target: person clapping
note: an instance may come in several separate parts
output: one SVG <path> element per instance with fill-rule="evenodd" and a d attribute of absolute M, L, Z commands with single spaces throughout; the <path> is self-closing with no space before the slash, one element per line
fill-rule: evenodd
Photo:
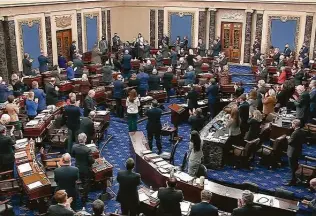
<path fill-rule="evenodd" d="M 37 114 L 38 102 L 38 98 L 35 98 L 34 100 L 34 92 L 32 91 L 30 91 L 27 96 L 26 103 L 25 101 L 26 105 L 26 109 L 27 113 L 29 119 L 31 120 L 35 118 Z"/>

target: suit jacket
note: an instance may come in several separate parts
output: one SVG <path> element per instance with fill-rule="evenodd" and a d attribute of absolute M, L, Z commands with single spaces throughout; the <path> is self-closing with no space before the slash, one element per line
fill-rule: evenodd
<path fill-rule="evenodd" d="M 42 89 L 34 88 L 36 89 L 33 89 L 34 94 L 35 98 L 38 98 L 38 104 L 37 111 L 41 111 L 45 109 L 46 109 L 47 105 L 46 107 L 46 95 Z"/>
<path fill-rule="evenodd" d="M 48 58 L 46 56 L 40 55 L 38 58 L 39 65 L 39 69 L 40 73 L 44 72 L 48 70 L 48 65 L 47 65 L 49 62 Z"/>
<path fill-rule="evenodd" d="M 309 57 L 307 56 L 308 57 L 304 57 L 302 60 L 303 66 L 304 68 L 308 68 L 309 66 Z"/>
<path fill-rule="evenodd" d="M 169 89 L 172 87 L 173 73 L 169 72 L 165 72 L 163 76 L 163 87 L 166 89 L 170 88 Z"/>
<path fill-rule="evenodd" d="M 249 127 L 249 131 L 246 133 L 245 140 L 250 141 L 254 140 L 254 139 L 258 138 L 261 131 L 260 125 L 261 127 L 261 122 L 260 122 L 253 118 L 252 118 L 248 120 Z"/>
<path fill-rule="evenodd" d="M 180 202 L 183 201 L 183 194 L 181 190 L 177 190 L 173 188 L 160 188 L 158 191 L 158 197 L 160 201 L 159 208 L 158 206 L 158 211 L 160 216 L 181 216 Z"/>
<path fill-rule="evenodd" d="M 206 93 L 208 98 L 208 102 L 209 104 L 213 104 L 217 102 L 219 98 L 218 97 L 219 92 L 219 88 L 217 84 L 213 84 L 211 85 L 207 88 Z"/>
<path fill-rule="evenodd" d="M 306 47 L 302 47 L 299 52 L 300 55 L 299 56 L 303 58 L 304 58 L 304 54 L 307 53 L 308 53 L 308 48 Z"/>
<path fill-rule="evenodd" d="M 0 103 L 3 103 L 7 101 L 8 94 L 9 90 L 7 86 L 7 85 L 0 83 Z"/>
<path fill-rule="evenodd" d="M 285 48 L 283 52 L 285 57 L 289 57 L 291 53 L 291 49 L 289 48 Z"/>
<path fill-rule="evenodd" d="M 144 68 L 144 72 L 148 74 L 151 74 L 154 68 L 154 66 L 150 64 L 151 65 L 145 65 Z"/>
<path fill-rule="evenodd" d="M 150 56 L 150 46 L 148 45 L 144 45 L 143 59 L 149 58 Z"/>
<path fill-rule="evenodd" d="M 218 209 L 214 206 L 210 204 L 205 202 L 201 202 L 201 203 L 196 204 L 191 207 L 190 215 L 188 216 L 218 216 Z"/>
<path fill-rule="evenodd" d="M 102 40 L 100 41 L 99 42 L 99 48 L 101 53 L 106 53 L 106 52 L 108 49 L 108 44 L 106 40 Z"/>
<path fill-rule="evenodd" d="M 279 51 L 278 53 L 274 54 L 273 57 L 273 61 L 276 62 L 277 62 L 277 65 L 279 63 L 280 55 Z"/>
<path fill-rule="evenodd" d="M 198 116 L 192 115 L 194 116 L 190 116 L 188 120 L 188 121 L 191 126 L 191 131 L 195 130 L 199 132 L 200 131 L 201 131 L 204 126 L 205 120 L 204 116 Z"/>
<path fill-rule="evenodd" d="M 305 91 L 299 97 L 298 101 L 295 101 L 294 103 L 296 107 L 296 117 L 300 119 L 305 118 L 308 116 L 309 112 L 310 102 L 310 98 L 309 93 Z"/>
<path fill-rule="evenodd" d="M 102 78 L 103 82 L 108 83 L 112 82 L 113 80 L 112 72 L 112 68 L 109 66 L 107 65 L 103 67 L 102 68 L 103 77 Z"/>
<path fill-rule="evenodd" d="M 23 67 L 23 74 L 27 75 L 25 76 L 33 75 L 32 68 L 32 62 L 28 59 L 24 58 L 22 61 Z"/>
<path fill-rule="evenodd" d="M 15 143 L 10 136 L 5 136 L 7 135 L 0 134 L 0 163 L 3 164 L 8 164 L 14 162 L 14 145 Z M 13 170 L 13 167 L 12 168 Z"/>
<path fill-rule="evenodd" d="M 95 161 L 91 154 L 91 149 L 86 146 L 87 145 L 81 144 L 74 144 L 72 148 L 72 155 L 76 160 L 76 166 L 79 170 L 79 172 L 84 174 L 88 176 L 91 170 L 91 166 L 94 162 Z"/>
<path fill-rule="evenodd" d="M 304 78 L 304 71 L 303 70 L 299 70 L 294 76 L 294 78 L 295 86 L 300 85 L 301 85 Z"/>
<path fill-rule="evenodd" d="M 249 118 L 249 103 L 246 101 L 242 103 L 239 106 L 239 112 L 240 118 L 242 122 L 243 123 L 247 123 L 247 122 Z"/>
<path fill-rule="evenodd" d="M 128 54 L 124 54 L 123 56 L 122 63 L 124 69 L 129 70 L 132 68 L 131 63 L 132 56 Z"/>
<path fill-rule="evenodd" d="M 221 42 L 220 41 L 216 43 L 213 47 L 213 56 L 218 56 L 221 50 Z"/>
<path fill-rule="evenodd" d="M 91 111 L 93 111 L 95 109 L 96 103 L 94 99 L 88 96 L 87 95 L 84 101 L 84 116 L 87 117 Z"/>
<path fill-rule="evenodd" d="M 61 68 L 67 68 L 67 61 L 65 57 L 64 56 L 60 56 L 59 54 L 58 59 L 58 66 Z"/>
<path fill-rule="evenodd" d="M 117 176 L 117 180 L 119 184 L 119 188 L 117 196 L 117 201 L 126 205 L 138 205 L 139 201 L 138 192 L 137 188 L 140 184 L 140 178 L 141 180 L 140 174 L 127 170 L 122 170 L 118 172 Z"/>
<path fill-rule="evenodd" d="M 66 70 L 67 78 L 69 80 L 71 80 L 75 78 L 75 73 L 73 67 L 69 66 Z"/>
<path fill-rule="evenodd" d="M 55 86 L 50 83 L 49 82 L 46 86 L 46 104 L 49 105 L 56 105 L 56 104 L 58 101 L 58 92 L 55 90 Z"/>
<path fill-rule="evenodd" d="M 184 74 L 185 81 L 185 85 L 194 84 L 195 82 L 195 76 L 196 78 L 195 73 L 194 71 L 189 71 Z"/>
<path fill-rule="evenodd" d="M 143 72 L 141 72 L 137 75 L 137 79 L 139 80 L 139 84 L 140 83 L 138 88 L 141 90 L 146 90 L 147 92 L 148 88 L 148 83 L 149 75 Z"/>
<path fill-rule="evenodd" d="M 77 167 L 69 166 L 63 166 L 54 170 L 54 179 L 57 185 L 56 191 L 61 190 L 66 190 L 68 197 L 72 197 L 75 199 L 77 195 L 77 186 L 76 182 L 79 178 L 79 170 Z"/>
<path fill-rule="evenodd" d="M 304 143 L 305 139 L 305 135 L 304 131 L 301 130 L 303 129 L 298 128 L 300 129 L 296 129 L 291 135 L 289 140 L 288 141 L 287 156 L 290 157 L 300 157 L 302 152 L 302 144 Z"/>
<path fill-rule="evenodd" d="M 73 61 L 73 68 L 77 68 L 77 70 L 73 72 L 76 74 L 81 75 L 83 74 L 83 70 L 84 66 L 83 61 L 81 59 L 75 58 Z"/>
<path fill-rule="evenodd" d="M 276 97 L 277 99 L 277 103 L 280 104 L 280 107 L 284 107 L 287 106 L 287 103 L 289 99 L 288 94 L 285 90 L 281 90 L 281 91 L 277 93 Z"/>
<path fill-rule="evenodd" d="M 75 57 L 74 54 L 75 54 L 75 50 L 77 49 L 75 45 L 72 44 L 70 48 L 70 57 L 72 61 Z"/>
<path fill-rule="evenodd" d="M 197 91 L 193 90 L 190 90 L 192 91 L 189 91 L 187 96 L 188 102 L 188 107 L 189 109 L 198 108 L 198 97 L 199 95 Z"/>
<path fill-rule="evenodd" d="M 239 208 L 235 208 L 233 211 L 232 216 L 259 216 L 263 213 L 261 213 L 262 208 L 260 206 L 250 205 L 246 205 L 244 206 Z"/>
<path fill-rule="evenodd" d="M 171 61 L 171 65 L 176 65 L 177 63 L 177 52 L 176 52 L 172 50 L 171 53 L 170 57 Z"/>
<path fill-rule="evenodd" d="M 117 99 L 121 99 L 123 97 L 124 89 L 124 83 L 122 81 L 118 80 L 116 80 L 115 82 L 114 80 L 113 86 L 114 84 L 113 93 L 113 98 Z"/>
<path fill-rule="evenodd" d="M 148 117 L 147 126 L 147 130 L 150 130 L 154 132 L 159 131 L 160 131 L 162 127 L 160 119 L 161 119 L 162 111 L 160 108 L 155 107 L 146 111 L 145 115 Z"/>
<path fill-rule="evenodd" d="M 51 205 L 48 210 L 47 215 L 48 216 L 71 216 L 75 215 L 75 212 L 71 210 L 66 208 L 65 206 L 57 204 L 58 205 Z"/>
<path fill-rule="evenodd" d="M 75 131 L 79 129 L 80 125 L 80 117 L 81 115 L 80 108 L 74 105 L 66 105 L 64 109 L 64 116 L 63 114 L 64 119 L 67 119 L 66 122 L 67 127 L 71 130 L 73 130 Z"/>
<path fill-rule="evenodd" d="M 310 91 L 310 112 L 315 112 L 316 110 L 316 88 Z"/>
<path fill-rule="evenodd" d="M 149 91 L 155 90 L 159 90 L 160 88 L 160 77 L 157 75 L 152 74 L 150 75 L 149 76 L 148 83 L 149 87 Z"/>
<path fill-rule="evenodd" d="M 87 141 L 89 141 L 93 138 L 94 132 L 94 122 L 88 117 L 83 117 L 82 119 L 81 117 L 80 123 L 80 127 L 78 133 L 85 133 L 87 136 Z"/>

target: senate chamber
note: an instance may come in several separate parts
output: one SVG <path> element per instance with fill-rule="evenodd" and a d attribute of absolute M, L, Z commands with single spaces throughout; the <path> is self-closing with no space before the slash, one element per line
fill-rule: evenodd
<path fill-rule="evenodd" d="M 143 216 L 296 216 L 316 215 L 316 10 L 316 0 L 193 0 L 189 1 L 79 0 L 0 0 L 0 216 L 25 215 L 70 216 L 74 215 Z"/>

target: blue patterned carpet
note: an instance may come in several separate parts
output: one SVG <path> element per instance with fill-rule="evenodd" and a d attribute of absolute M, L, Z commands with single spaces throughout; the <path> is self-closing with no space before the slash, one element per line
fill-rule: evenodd
<path fill-rule="evenodd" d="M 244 66 L 232 64 L 230 65 L 229 66 L 229 72 L 231 73 L 232 77 L 232 82 L 237 83 L 242 82 L 246 93 L 249 93 L 250 91 L 253 87 L 255 82 L 255 78 L 253 74 L 252 75 L 251 67 L 249 66 Z"/>

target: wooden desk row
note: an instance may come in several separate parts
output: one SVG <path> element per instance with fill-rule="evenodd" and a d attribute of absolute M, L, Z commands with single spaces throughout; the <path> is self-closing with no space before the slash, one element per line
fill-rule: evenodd
<path fill-rule="evenodd" d="M 232 212 L 233 209 L 237 207 L 237 200 L 241 198 L 242 190 L 225 186 L 206 180 L 203 187 L 196 183 L 197 181 L 192 177 L 188 176 L 188 174 L 181 172 L 176 172 L 175 175 L 178 179 L 177 188 L 182 190 L 185 200 L 195 203 L 200 202 L 200 194 L 203 189 L 207 189 L 213 193 L 212 199 L 211 203 L 216 206 L 221 210 L 228 212 Z M 131 153 L 134 155 L 136 163 L 136 171 L 140 173 L 143 181 L 149 186 L 151 186 L 155 189 L 166 186 L 166 181 L 170 175 L 168 169 L 166 173 L 167 167 L 173 167 L 169 164 L 161 166 L 153 160 L 159 158 L 158 154 L 155 158 L 150 152 L 148 157 L 144 152 L 148 152 L 149 149 L 146 138 L 142 132 L 138 131 L 134 134 L 130 133 L 131 143 Z M 262 194 L 255 194 L 254 202 L 263 207 L 264 215 L 272 214 L 273 215 L 295 215 L 298 208 L 296 201 L 282 199 Z M 152 155 L 149 161 L 150 155 Z"/>

